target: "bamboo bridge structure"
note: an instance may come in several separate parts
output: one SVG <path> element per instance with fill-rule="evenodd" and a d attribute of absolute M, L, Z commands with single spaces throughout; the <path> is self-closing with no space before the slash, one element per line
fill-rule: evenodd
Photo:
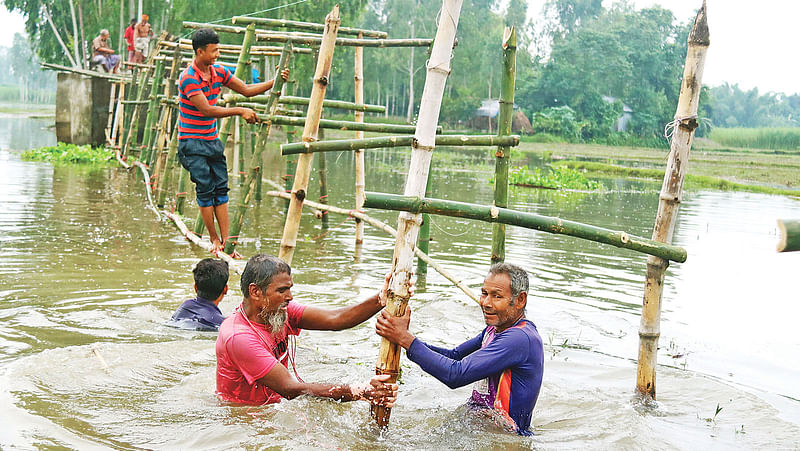
<path fill-rule="evenodd" d="M 183 22 L 185 29 L 210 28 L 219 33 L 241 36 L 241 44 L 221 44 L 219 63 L 235 67 L 234 76 L 250 83 L 255 66 L 264 77 L 278 61 L 271 93 L 248 98 L 237 94 L 222 95 L 219 106 L 247 106 L 256 110 L 260 123 L 251 125 L 232 117 L 220 120 L 219 138 L 226 149 L 229 171 L 241 183 L 240 198 L 231 200 L 232 215 L 230 237 L 219 257 L 231 261 L 236 272 L 241 270 L 230 257 L 245 229 L 248 208 L 266 195 L 288 200 L 288 209 L 278 255 L 291 265 L 303 206 L 313 208 L 325 219 L 327 211 L 352 216 L 355 221 L 355 249 L 363 243 L 365 222 L 396 237 L 387 308 L 394 315 L 404 315 L 409 301 L 413 258 L 418 257 L 417 272 L 423 273 L 429 264 L 477 302 L 479 297 L 462 282 L 429 257 L 429 214 L 448 215 L 492 223 L 492 263 L 505 260 L 505 227 L 509 225 L 574 236 L 623 248 L 648 255 L 637 386 L 641 394 L 655 398 L 655 362 L 664 271 L 670 262 L 686 262 L 686 250 L 670 244 L 694 131 L 704 56 L 709 43 L 704 4 L 700 10 L 689 38 L 689 51 L 653 239 L 580 223 L 508 209 L 508 173 L 511 148 L 519 144 L 519 137 L 511 134 L 515 86 L 517 31 L 507 27 L 497 47 L 503 62 L 497 135 L 456 135 L 442 130 L 437 123 L 451 60 L 462 0 L 444 0 L 435 39 L 391 39 L 385 32 L 339 26 L 338 6 L 331 11 L 324 24 L 243 16 L 233 17 L 231 25 Z M 122 166 L 141 169 L 149 201 L 155 212 L 172 220 L 187 239 L 210 250 L 210 243 L 200 239 L 204 225 L 198 214 L 193 232 L 184 222 L 192 196 L 187 173 L 177 161 L 177 76 L 193 58 L 190 41 L 173 38 L 163 33 L 145 64 L 131 66 L 131 74 L 122 76 L 91 73 L 49 64 L 47 68 L 100 78 L 110 84 L 104 133 L 106 143 Z M 417 125 L 398 125 L 365 120 L 365 114 L 385 113 L 385 106 L 364 102 L 363 52 L 363 48 L 422 47 L 431 48 Z M 495 148 L 494 204 L 485 206 L 444 201 L 426 196 L 432 151 L 439 145 Z M 411 164 L 403 195 L 366 192 L 364 151 L 397 147 L 412 147 Z M 325 152 L 352 151 L 355 159 L 354 204 L 346 207 L 333 206 L 325 193 Z M 344 46 L 355 47 L 353 99 L 325 99 L 335 48 Z M 291 66 L 295 58 L 313 57 L 317 60 L 310 97 L 286 95 L 280 71 Z M 262 164 L 273 127 L 284 127 L 287 142 L 280 146 L 289 174 L 283 186 L 263 177 Z M 382 339 L 376 373 L 390 375 L 393 383 L 399 374 L 400 347 Z M 365 214 L 365 207 L 401 211 L 396 229 Z M 307 200 L 308 183 L 316 155 L 321 183 L 321 202 Z M 324 109 L 338 109 L 354 112 L 354 121 L 322 119 Z M 353 131 L 353 139 L 321 140 L 321 129 Z M 372 414 L 380 426 L 387 426 L 391 409 L 373 405 Z M 295 127 L 303 127 L 300 141 L 295 142 Z M 387 135 L 364 138 L 364 132 Z M 268 183 L 273 189 L 265 192 L 261 184 Z M 788 247 L 798 247 L 797 241 L 791 241 Z"/>

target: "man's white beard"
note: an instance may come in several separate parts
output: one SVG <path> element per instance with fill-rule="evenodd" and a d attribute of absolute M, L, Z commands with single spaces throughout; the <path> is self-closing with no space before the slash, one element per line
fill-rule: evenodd
<path fill-rule="evenodd" d="M 259 317 L 264 323 L 270 332 L 276 336 L 282 333 L 286 322 L 288 318 L 288 315 L 285 309 L 279 309 L 274 312 L 269 312 L 264 309 L 259 312 Z"/>

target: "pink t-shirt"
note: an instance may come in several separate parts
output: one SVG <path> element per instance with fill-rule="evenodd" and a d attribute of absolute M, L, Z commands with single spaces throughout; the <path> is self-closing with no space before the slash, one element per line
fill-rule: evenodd
<path fill-rule="evenodd" d="M 267 374 L 279 362 L 288 368 L 289 353 L 288 340 L 289 335 L 298 335 L 301 330 L 298 325 L 305 306 L 290 301 L 287 307 L 288 318 L 282 335 L 278 343 L 264 325 L 249 321 L 238 309 L 221 324 L 216 344 L 217 369 L 216 373 L 218 397 L 225 401 L 249 404 L 260 404 L 280 402 L 282 396 L 256 380 Z"/>

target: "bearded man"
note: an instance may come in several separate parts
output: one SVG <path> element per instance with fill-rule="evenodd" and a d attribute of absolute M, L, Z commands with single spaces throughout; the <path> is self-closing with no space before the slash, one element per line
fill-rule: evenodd
<path fill-rule="evenodd" d="M 223 401 L 247 404 L 263 404 L 280 402 L 283 398 L 292 399 L 303 394 L 343 401 L 365 400 L 392 407 L 397 395 L 397 385 L 385 383 L 389 375 L 374 376 L 369 381 L 359 385 L 308 383 L 292 376 L 288 368 L 290 361 L 295 375 L 293 338 L 303 329 L 320 330 L 343 330 L 362 323 L 384 307 L 379 293 L 358 304 L 331 310 L 302 305 L 293 301 L 291 269 L 288 264 L 273 256 L 258 253 L 249 260 L 241 276 L 243 303 L 221 324 L 216 345 L 217 367 L 217 395 Z"/>

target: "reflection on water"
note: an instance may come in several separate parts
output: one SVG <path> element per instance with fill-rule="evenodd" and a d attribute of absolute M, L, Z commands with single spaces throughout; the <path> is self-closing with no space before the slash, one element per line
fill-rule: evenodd
<path fill-rule="evenodd" d="M 527 314 L 536 322 L 546 344 L 545 382 L 534 416 L 535 438 L 522 438 L 504 433 L 489 420 L 463 411 L 470 387 L 451 391 L 403 359 L 401 395 L 388 432 L 374 431 L 363 403 L 342 404 L 307 398 L 260 408 L 220 405 L 214 397 L 214 334 L 180 331 L 162 325 L 182 300 L 192 294 L 191 265 L 206 255 L 186 243 L 169 223 L 157 223 L 147 209 L 139 178 L 119 169 L 91 169 L 22 162 L 16 153 L 0 149 L 0 417 L 0 446 L 92 448 L 203 448 L 264 447 L 372 449 L 447 448 L 696 448 L 701 447 L 790 448 L 800 446 L 799 391 L 793 382 L 800 376 L 799 345 L 791 325 L 800 312 L 791 286 L 800 255 L 774 253 L 777 217 L 800 217 L 800 202 L 782 197 L 738 193 L 692 192 L 686 194 L 674 241 L 689 251 L 689 260 L 668 270 L 662 319 L 658 406 L 639 406 L 633 399 L 638 325 L 646 258 L 630 251 L 571 238 L 508 227 L 507 259 L 530 270 L 533 287 Z M 295 297 L 302 302 L 334 307 L 374 293 L 389 268 L 394 239 L 369 227 L 361 257 L 353 259 L 353 221 L 332 215 L 331 232 L 319 241 L 320 223 L 305 215 L 294 263 Z M 512 208 L 581 221 L 649 237 L 657 203 L 658 184 L 605 180 L 610 193 L 562 193 L 546 190 L 511 189 Z M 345 332 L 304 332 L 299 339 L 298 365 L 301 376 L 308 381 L 360 381 L 372 374 L 379 342 L 370 322 Z M 478 333 L 483 326 L 477 306 L 433 271 L 416 290 L 412 331 L 432 343 L 454 345 Z M 478 288 L 489 263 L 491 226 L 464 219 L 433 217 L 432 257 Z M 448 153 L 438 149 L 434 156 L 433 196 L 463 201 L 490 203 L 492 158 L 490 152 Z M 277 252 L 283 223 L 283 201 L 267 198 L 249 212 L 240 246 L 241 253 Z M 406 151 L 368 151 L 367 183 L 370 190 L 401 193 L 410 154 Z M 330 201 L 344 207 L 352 204 L 353 165 L 350 154 L 328 154 Z M 240 301 L 236 274 L 221 309 L 229 313 Z M 370 210 L 370 214 L 394 226 L 398 214 Z M 709 421 L 718 403 L 723 409 L 714 421 Z"/>

